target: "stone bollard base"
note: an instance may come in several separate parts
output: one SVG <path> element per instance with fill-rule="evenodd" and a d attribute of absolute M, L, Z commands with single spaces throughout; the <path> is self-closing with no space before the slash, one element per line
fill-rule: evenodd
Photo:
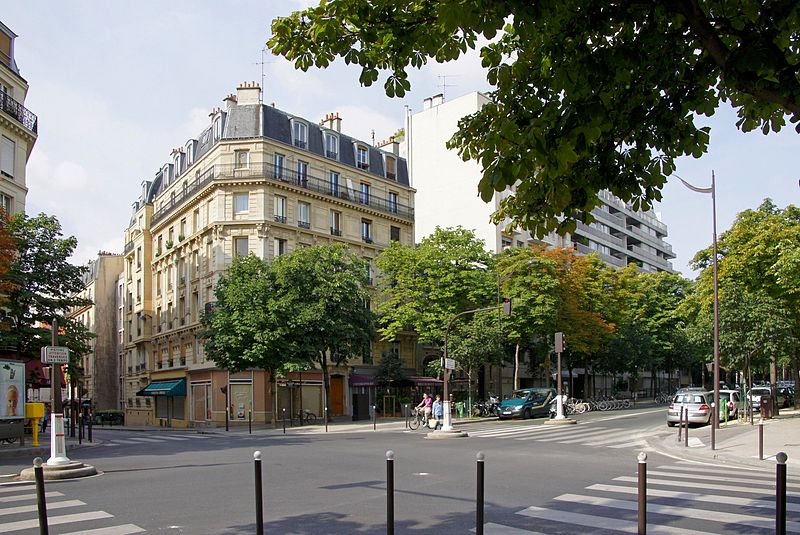
<path fill-rule="evenodd" d="M 431 439 L 443 439 L 464 438 L 468 437 L 468 433 L 457 429 L 453 429 L 449 430 L 439 430 L 427 433 L 426 438 Z"/>
<path fill-rule="evenodd" d="M 42 464 L 44 480 L 55 480 L 81 478 L 99 474 L 94 466 L 88 465 L 78 461 L 70 461 L 69 463 L 50 466 L 52 465 Z M 20 471 L 19 480 L 31 481 L 35 481 L 35 473 L 33 468 L 27 468 Z"/>

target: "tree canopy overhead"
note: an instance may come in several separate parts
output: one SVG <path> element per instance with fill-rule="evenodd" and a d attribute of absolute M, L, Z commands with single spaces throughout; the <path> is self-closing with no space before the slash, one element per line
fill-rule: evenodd
<path fill-rule="evenodd" d="M 462 119 L 451 144 L 466 159 L 476 159 L 484 170 L 478 189 L 484 201 L 518 182 L 516 193 L 503 201 L 496 220 L 508 217 L 541 236 L 550 230 L 571 231 L 598 203 L 597 192 L 606 189 L 640 209 L 661 198 L 661 189 L 680 155 L 702 156 L 708 149 L 709 129 L 696 126 L 695 115 L 712 115 L 721 102 L 728 101 L 738 112 L 737 126 L 744 131 L 760 129 L 765 133 L 781 130 L 788 115 L 794 123 L 800 119 L 800 5 L 794 0 L 759 1 L 753 0 L 611 2 L 604 0 L 495 0 L 335 0 L 274 20 L 268 46 L 303 70 L 326 67 L 338 57 L 361 67 L 360 82 L 367 87 L 385 75 L 384 88 L 388 96 L 403 96 L 410 87 L 407 69 L 422 67 L 429 59 L 451 62 L 477 46 L 480 37 L 489 40 L 479 50 L 493 90 L 492 101 L 475 114 Z"/>

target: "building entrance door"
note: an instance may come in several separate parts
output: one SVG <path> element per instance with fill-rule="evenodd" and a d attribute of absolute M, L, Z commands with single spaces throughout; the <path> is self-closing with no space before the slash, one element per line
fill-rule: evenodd
<path fill-rule="evenodd" d="M 330 381 L 331 393 L 330 391 L 331 405 L 331 416 L 340 416 L 344 414 L 344 378 L 341 376 L 331 376 Z"/>

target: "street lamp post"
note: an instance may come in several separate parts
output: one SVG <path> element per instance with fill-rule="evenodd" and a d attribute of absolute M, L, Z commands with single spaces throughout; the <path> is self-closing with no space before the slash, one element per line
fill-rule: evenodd
<path fill-rule="evenodd" d="M 715 451 L 715 446 L 716 430 L 719 425 L 719 349 L 719 311 L 718 288 L 718 262 L 716 212 L 715 175 L 712 169 L 711 188 L 701 188 L 691 185 L 679 176 L 675 175 L 688 189 L 700 193 L 710 193 L 712 198 L 713 258 L 713 292 L 714 336 L 713 348 L 714 356 L 714 405 L 712 409 L 711 449 Z"/>

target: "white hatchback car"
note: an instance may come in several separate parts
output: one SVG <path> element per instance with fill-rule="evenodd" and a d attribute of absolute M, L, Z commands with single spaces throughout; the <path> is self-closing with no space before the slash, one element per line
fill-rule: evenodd
<path fill-rule="evenodd" d="M 728 409 L 728 416 L 729 420 L 734 420 L 738 418 L 740 405 L 741 405 L 741 394 L 738 390 L 721 389 L 719 392 L 720 400 L 720 404 L 726 404 Z M 720 411 L 720 418 L 722 418 L 723 413 Z"/>

